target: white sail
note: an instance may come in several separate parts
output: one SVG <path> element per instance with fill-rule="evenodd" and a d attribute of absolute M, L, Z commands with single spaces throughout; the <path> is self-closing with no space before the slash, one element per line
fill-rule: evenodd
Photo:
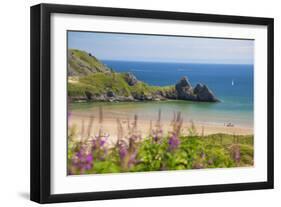
<path fill-rule="evenodd" d="M 232 86 L 234 86 L 234 80 L 232 80 Z"/>

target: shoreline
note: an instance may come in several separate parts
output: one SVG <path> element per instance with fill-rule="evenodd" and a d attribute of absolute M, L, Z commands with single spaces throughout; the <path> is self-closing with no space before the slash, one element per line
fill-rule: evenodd
<path fill-rule="evenodd" d="M 199 102 L 180 100 L 170 100 L 150 101 L 124 102 L 83 102 L 69 103 L 69 112 L 77 115 L 78 116 L 88 117 L 94 116 L 97 118 L 99 115 L 99 107 L 102 107 L 104 117 L 125 119 L 132 118 L 137 115 L 139 119 L 144 119 L 148 121 L 157 119 L 159 111 L 161 111 L 162 120 L 166 120 L 169 122 L 173 117 L 175 113 L 180 112 L 186 122 L 190 122 L 191 120 L 201 125 L 212 125 L 219 126 L 223 125 L 232 124 L 239 128 L 253 128 L 252 116 L 251 111 L 246 111 L 242 113 L 239 111 L 233 112 L 226 109 L 221 109 L 220 103 Z M 212 111 L 208 109 L 211 107 Z M 226 106 L 222 106 L 224 108 Z"/>
<path fill-rule="evenodd" d="M 68 128 L 75 125 L 77 130 L 77 137 L 83 138 L 82 131 L 87 134 L 90 128 L 90 136 L 96 136 L 101 126 L 104 133 L 109 134 L 109 141 L 114 143 L 117 139 L 118 130 L 117 127 L 117 118 L 107 117 L 103 117 L 102 123 L 99 123 L 99 119 L 94 117 L 92 121 L 92 126 L 89 126 L 91 119 L 89 115 L 87 116 L 83 113 L 76 112 L 71 114 L 68 123 Z M 194 121 L 193 123 L 197 131 L 198 135 L 208 135 L 221 133 L 225 134 L 234 135 L 252 135 L 254 131 L 253 132 L 253 127 L 243 126 L 227 126 L 223 124 L 214 124 L 216 123 Z M 137 129 L 141 136 L 143 138 L 149 134 L 151 126 L 151 122 L 153 128 L 157 122 L 154 120 L 150 121 L 149 119 L 137 119 Z M 131 126 L 134 120 L 132 119 L 119 118 L 125 135 L 128 133 L 128 121 Z M 168 134 L 169 131 L 171 131 L 171 121 L 161 120 L 161 124 L 164 134 Z M 181 130 L 183 135 L 188 135 L 189 131 L 188 129 L 191 127 L 192 123 L 191 121 L 184 121 Z"/>

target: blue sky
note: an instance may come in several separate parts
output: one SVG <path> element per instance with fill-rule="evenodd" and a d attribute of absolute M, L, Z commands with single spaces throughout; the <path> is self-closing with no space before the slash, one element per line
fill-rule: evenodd
<path fill-rule="evenodd" d="M 120 34 L 112 33 L 79 32 L 68 32 L 68 47 L 83 50 L 88 52 L 102 60 L 116 60 L 139 61 L 172 62 L 206 63 L 223 64 L 253 64 L 254 60 L 254 40 L 248 40 L 227 39 L 209 38 L 184 37 L 166 36 Z"/>

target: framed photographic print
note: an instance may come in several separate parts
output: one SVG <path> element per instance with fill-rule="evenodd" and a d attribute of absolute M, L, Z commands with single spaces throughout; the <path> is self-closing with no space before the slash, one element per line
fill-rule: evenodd
<path fill-rule="evenodd" d="M 42 203 L 94 200 L 231 191 L 273 188 L 273 19 L 269 18 L 234 16 L 111 8 L 45 4 L 41 4 L 31 7 L 31 200 Z"/>

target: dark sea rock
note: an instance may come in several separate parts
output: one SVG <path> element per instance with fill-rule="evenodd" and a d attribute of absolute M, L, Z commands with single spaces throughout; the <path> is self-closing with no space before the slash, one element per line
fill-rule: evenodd
<path fill-rule="evenodd" d="M 205 85 L 198 83 L 194 89 L 193 88 L 187 77 L 182 77 L 179 82 L 175 86 L 177 94 L 177 99 L 184 100 L 198 101 L 209 102 L 215 102 L 219 101 L 215 96 L 211 90 Z"/>
<path fill-rule="evenodd" d="M 196 100 L 196 96 L 194 95 L 192 86 L 188 80 L 188 78 L 186 77 L 182 77 L 180 80 L 175 86 L 178 97 L 178 99 L 185 100 Z"/>
<path fill-rule="evenodd" d="M 193 93 L 194 92 L 196 94 L 200 93 L 203 89 L 203 84 L 199 83 L 198 83 L 194 89 Z"/>
<path fill-rule="evenodd" d="M 126 82 L 131 86 L 133 86 L 138 83 L 138 79 L 135 77 L 136 76 L 131 73 L 129 71 L 127 74 L 126 72 L 125 78 Z"/>
<path fill-rule="evenodd" d="M 93 94 L 91 92 L 87 91 L 85 91 L 86 98 L 89 100 L 91 100 L 93 96 Z"/>
<path fill-rule="evenodd" d="M 219 101 L 215 96 L 211 90 L 205 85 L 198 83 L 200 84 L 197 84 L 193 91 L 196 96 L 197 96 L 197 100 L 200 101 L 213 102 L 217 102 Z"/>
<path fill-rule="evenodd" d="M 147 101 L 154 100 L 155 97 L 151 95 L 147 95 L 142 93 L 132 93 L 133 98 L 139 101 Z"/>
<path fill-rule="evenodd" d="M 188 90 L 192 90 L 192 86 L 187 77 L 185 75 L 184 78 L 183 76 L 177 84 L 176 83 L 176 87 L 177 91 L 179 89 L 185 88 L 184 89 Z"/>
<path fill-rule="evenodd" d="M 115 96 L 114 92 L 110 91 L 108 91 L 107 94 L 108 97 L 115 97 Z"/>

